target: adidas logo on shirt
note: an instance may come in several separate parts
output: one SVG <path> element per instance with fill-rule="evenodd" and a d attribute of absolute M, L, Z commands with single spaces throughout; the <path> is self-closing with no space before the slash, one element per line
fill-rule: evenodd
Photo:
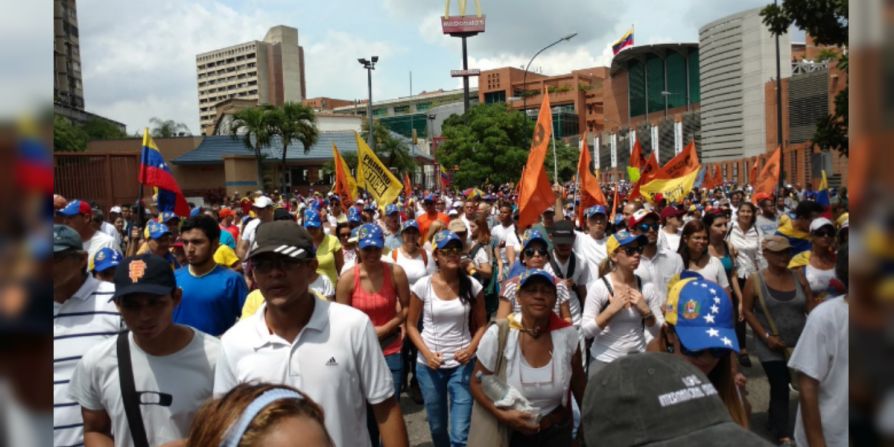
<path fill-rule="evenodd" d="M 326 362 L 326 366 L 338 366 L 338 364 L 334 357 L 332 357 Z"/>

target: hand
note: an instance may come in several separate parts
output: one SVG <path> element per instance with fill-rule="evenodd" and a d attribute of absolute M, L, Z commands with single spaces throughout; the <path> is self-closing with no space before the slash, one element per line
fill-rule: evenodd
<path fill-rule="evenodd" d="M 439 369 L 444 362 L 441 353 L 432 353 L 431 355 L 426 357 L 427 366 L 432 369 Z"/>
<path fill-rule="evenodd" d="M 503 410 L 505 423 L 511 427 L 512 429 L 520 432 L 526 435 L 531 435 L 537 433 L 539 430 L 539 424 L 534 422 L 534 415 L 518 410 Z"/>
<path fill-rule="evenodd" d="M 734 377 L 734 381 L 736 385 L 737 386 L 741 388 L 745 387 L 747 383 L 747 379 L 742 373 L 738 372 L 737 372 Z"/>
<path fill-rule="evenodd" d="M 609 305 L 606 310 L 610 310 L 612 313 L 616 313 L 623 309 L 627 306 L 628 302 L 626 298 L 619 295 L 616 293 L 609 296 Z"/>
<path fill-rule="evenodd" d="M 466 364 L 473 356 L 476 353 L 470 349 L 462 349 L 464 350 L 456 351 L 454 359 L 456 360 L 461 364 Z"/>
<path fill-rule="evenodd" d="M 142 229 L 141 228 L 137 226 L 133 226 L 131 229 L 130 238 L 130 240 L 135 241 L 139 241 L 141 238 L 142 233 Z"/>
<path fill-rule="evenodd" d="M 648 315 L 651 311 L 643 296 L 641 292 L 633 289 L 628 289 L 626 295 L 627 302 L 636 309 L 643 315 Z"/>
<path fill-rule="evenodd" d="M 575 284 L 573 280 L 569 278 L 563 280 L 566 286 L 569 290 L 573 290 L 575 286 Z"/>
<path fill-rule="evenodd" d="M 782 351 L 786 348 L 785 344 L 781 341 L 780 336 L 772 335 L 766 339 L 766 343 L 768 347 L 772 350 L 778 351 Z"/>

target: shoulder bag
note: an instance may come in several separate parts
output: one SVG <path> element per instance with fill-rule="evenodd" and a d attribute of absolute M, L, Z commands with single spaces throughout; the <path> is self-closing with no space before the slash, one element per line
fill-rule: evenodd
<path fill-rule="evenodd" d="M 119 380 L 126 418 L 128 425 L 135 447 L 148 447 L 149 445 L 147 436 L 140 409 L 139 395 L 136 391 L 128 337 L 129 331 L 126 330 L 118 334 L 116 347 L 118 359 Z"/>
<path fill-rule="evenodd" d="M 508 447 L 510 438 L 510 428 L 499 422 L 496 416 L 473 399 L 473 405 L 467 443 L 469 446 Z M 506 376 L 506 364 L 504 352 L 508 336 L 509 328 L 508 320 L 503 319 L 492 322 L 498 327 L 498 353 L 495 374 L 505 380 Z M 472 376 L 471 380 L 478 380 Z"/>

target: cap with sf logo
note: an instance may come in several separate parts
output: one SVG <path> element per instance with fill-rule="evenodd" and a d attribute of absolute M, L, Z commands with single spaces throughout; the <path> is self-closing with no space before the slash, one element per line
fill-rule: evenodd
<path fill-rule="evenodd" d="M 115 292 L 112 299 L 118 299 L 124 296 L 137 293 L 156 295 L 168 295 L 177 287 L 174 273 L 168 261 L 158 256 L 149 254 L 125 258 L 118 266 L 114 276 Z"/>

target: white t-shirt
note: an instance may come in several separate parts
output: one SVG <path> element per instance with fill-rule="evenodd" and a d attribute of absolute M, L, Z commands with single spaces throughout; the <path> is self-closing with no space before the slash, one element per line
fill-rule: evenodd
<path fill-rule="evenodd" d="M 457 352 L 468 347 L 471 342 L 470 323 L 471 303 L 464 303 L 457 297 L 444 299 L 436 294 L 432 286 L 432 275 L 418 279 L 411 289 L 413 295 L 422 301 L 423 307 L 422 311 L 423 329 L 421 336 L 428 349 L 434 353 L 441 353 L 444 360 L 441 368 L 451 368 L 461 365 L 453 358 Z M 481 284 L 475 279 L 470 276 L 472 295 L 476 297 L 482 290 Z M 417 363 L 425 365 L 427 363 L 423 355 L 418 355 Z"/>
<path fill-rule="evenodd" d="M 193 329 L 194 335 L 186 347 L 173 354 L 161 356 L 147 354 L 135 344 L 132 333 L 128 334 L 135 388 L 140 395 L 140 408 L 150 445 L 158 445 L 186 437 L 196 411 L 211 396 L 214 371 L 220 349 L 220 341 L 216 338 Z M 132 446 L 133 442 L 127 421 L 120 385 L 117 351 L 117 336 L 98 345 L 87 353 L 77 367 L 70 386 L 71 397 L 83 407 L 92 410 L 104 410 L 112 420 L 112 432 L 116 446 Z"/>
<path fill-rule="evenodd" d="M 103 221 L 100 226 L 100 231 L 112 237 L 115 241 L 118 247 L 121 247 L 122 241 L 122 236 L 117 230 L 114 225 L 108 222 Z"/>
<path fill-rule="evenodd" d="M 770 218 L 764 216 L 762 212 L 756 217 L 755 226 L 758 230 L 761 236 L 766 236 L 775 234 L 778 228 L 778 217 Z"/>
<path fill-rule="evenodd" d="M 678 230 L 677 232 L 673 234 L 666 232 L 664 227 L 660 227 L 658 234 L 658 239 L 657 243 L 659 247 L 665 248 L 672 252 L 677 252 L 681 239 L 681 231 Z"/>
<path fill-rule="evenodd" d="M 589 266 L 589 271 L 598 272 L 600 263 L 607 257 L 606 245 L 607 237 L 597 240 L 592 237 L 587 233 L 575 231 L 576 236 L 573 247 L 574 253 L 581 257 Z"/>
<path fill-rule="evenodd" d="M 582 306 L 584 297 L 578 297 L 575 288 L 567 288 L 569 308 L 572 318 L 573 325 L 578 328 L 581 324 Z M 581 285 L 586 286 L 590 279 L 590 275 L 587 263 L 580 257 L 572 253 L 572 257 L 575 257 L 575 269 L 572 273 L 571 278 L 576 285 Z M 564 262 L 551 253 L 563 275 L 567 277 L 568 270 L 570 266 L 570 258 Z M 555 276 L 558 276 L 552 267 L 552 263 L 547 263 L 544 269 Z"/>
<path fill-rule="evenodd" d="M 713 256 L 709 256 L 709 262 L 701 269 L 687 268 L 687 270 L 700 274 L 705 279 L 715 282 L 725 289 L 730 287 L 726 272 L 720 259 Z"/>
<path fill-rule="evenodd" d="M 311 318 L 292 343 L 270 332 L 265 320 L 266 303 L 251 317 L 241 320 L 223 335 L 221 352 L 215 372 L 214 393 L 217 397 L 227 392 L 240 383 L 256 381 L 284 384 L 300 389 L 323 408 L 325 415 L 325 425 L 335 445 L 371 446 L 366 424 L 367 419 L 366 404 L 377 405 L 394 395 L 393 380 L 372 325 L 367 315 L 352 307 L 317 299 Z"/>
<path fill-rule="evenodd" d="M 683 271 L 683 264 L 682 259 L 678 254 L 667 249 L 659 246 L 654 257 L 648 258 L 643 254 L 640 258 L 640 263 L 634 273 L 642 279 L 643 283 L 651 283 L 656 289 L 662 303 L 665 302 L 669 283 L 672 278 Z"/>
<path fill-rule="evenodd" d="M 115 304 L 109 301 L 115 289 L 114 284 L 98 280 L 88 275 L 84 283 L 73 296 L 63 303 L 53 302 L 54 348 L 53 371 L 54 406 L 53 414 L 54 445 L 61 446 L 83 444 L 82 418 L 80 406 L 71 399 L 69 391 L 70 381 L 78 362 L 89 350 L 109 337 L 116 335 L 123 327 L 123 323 Z"/>
<path fill-rule="evenodd" d="M 322 274 L 318 274 L 318 278 L 309 285 L 309 289 L 317 292 L 328 300 L 334 299 L 335 292 L 335 288 L 333 284 L 327 275 Z"/>
<path fill-rule="evenodd" d="M 504 266 L 508 269 L 508 265 L 509 261 L 506 254 L 506 247 L 513 247 L 513 248 L 517 254 L 521 248 L 521 244 L 515 230 L 514 223 L 505 228 L 502 224 L 497 223 L 491 231 L 492 240 L 498 252 Z M 500 247 L 503 242 L 505 242 L 505 246 Z"/>
<path fill-rule="evenodd" d="M 848 342 L 849 316 L 848 302 L 839 297 L 826 301 L 815 308 L 809 315 L 802 333 L 787 365 L 819 381 L 818 403 L 826 445 L 847 447 L 849 437 L 848 414 L 849 349 Z M 795 428 L 795 439 L 798 446 L 808 445 L 799 404 Z"/>
<path fill-rule="evenodd" d="M 611 362 L 632 352 L 644 352 L 646 347 L 646 330 L 655 338 L 664 322 L 662 308 L 663 303 L 654 285 L 650 283 L 643 283 L 641 292 L 656 320 L 655 326 L 644 328 L 641 312 L 632 306 L 621 310 L 612 317 L 603 329 L 596 324 L 596 319 L 606 306 L 609 301 L 609 292 L 602 279 L 592 281 L 588 286 L 586 301 L 585 301 L 581 328 L 585 337 L 594 339 L 590 352 L 594 358 L 603 362 Z M 609 282 L 615 288 L 610 275 L 604 276 Z"/>
<path fill-rule="evenodd" d="M 506 364 L 506 382 L 525 396 L 538 411 L 540 416 L 545 416 L 561 405 L 566 403 L 571 377 L 571 361 L 580 341 L 578 333 L 572 326 L 550 332 L 553 344 L 553 356 L 548 364 L 538 368 L 531 367 L 524 358 L 518 346 L 519 331 L 512 329 L 508 332 L 504 353 Z M 494 371 L 497 361 L 498 335 L 499 327 L 493 324 L 485 332 L 480 342 L 476 355 L 482 366 L 490 371 Z"/>
<path fill-rule="evenodd" d="M 388 261 L 394 262 L 394 252 L 397 258 L 396 264 L 401 266 L 406 274 L 410 288 L 420 279 L 425 276 L 436 272 L 436 265 L 434 262 L 433 256 L 430 252 L 426 252 L 424 258 L 422 254 L 423 248 L 419 248 L 414 259 L 408 256 L 399 248 L 392 251 Z M 427 266 L 423 258 L 428 260 Z"/>
<path fill-rule="evenodd" d="M 120 252 L 121 246 L 115 242 L 115 239 L 111 236 L 98 230 L 89 240 L 83 242 L 83 248 L 88 254 L 88 259 L 93 259 L 96 253 L 103 248 L 109 248 Z"/>
<path fill-rule="evenodd" d="M 261 223 L 261 219 L 257 218 L 254 218 L 246 224 L 241 234 L 241 239 L 248 242 L 249 251 L 254 241 L 255 235 L 257 228 Z"/>

